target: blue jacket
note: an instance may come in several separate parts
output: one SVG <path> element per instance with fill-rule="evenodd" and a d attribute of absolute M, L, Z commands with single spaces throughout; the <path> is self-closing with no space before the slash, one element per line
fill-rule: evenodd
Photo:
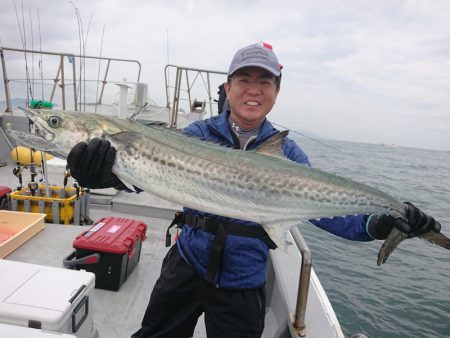
<path fill-rule="evenodd" d="M 232 235 L 228 235 L 224 249 L 222 265 L 215 277 L 214 283 L 225 288 L 237 288 L 241 289 L 260 287 L 264 285 L 266 276 L 266 268 L 269 250 L 266 244 L 260 239 Z M 188 225 L 184 225 L 177 242 L 178 246 L 183 257 L 197 270 L 200 275 L 205 276 L 207 271 L 210 255 L 211 246 L 214 236 L 199 229 L 194 229 Z M 225 112 L 218 116 L 205 120 L 194 122 L 183 130 L 184 133 L 195 136 L 203 140 L 216 142 L 228 147 L 234 147 L 234 142 L 228 124 L 229 113 Z M 371 240 L 370 236 L 366 233 L 363 215 L 357 216 L 337 217 L 330 219 L 312 220 L 313 224 L 338 236 L 349 239 L 366 241 Z M 291 160 L 303 164 L 310 165 L 308 158 L 305 154 L 293 140 L 287 139 L 284 145 L 283 152 Z M 248 151 L 254 149 L 263 142 L 278 132 L 266 118 L 257 137 L 247 146 Z M 248 226 L 261 226 L 252 222 L 212 215 L 196 210 L 184 208 L 184 212 L 189 212 L 203 216 L 213 217 L 219 220 L 230 221 Z"/>

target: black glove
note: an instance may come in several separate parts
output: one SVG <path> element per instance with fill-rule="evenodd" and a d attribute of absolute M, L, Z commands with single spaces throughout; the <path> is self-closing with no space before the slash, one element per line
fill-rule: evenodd
<path fill-rule="evenodd" d="M 440 232 L 441 225 L 432 218 L 421 211 L 410 202 L 405 202 L 407 223 L 401 219 L 386 215 L 370 215 L 367 220 L 367 230 L 370 236 L 376 239 L 385 239 L 393 228 L 395 227 L 404 233 L 408 234 L 408 237 L 414 237 L 431 231 Z"/>
<path fill-rule="evenodd" d="M 127 188 L 125 184 L 119 180 L 117 176 L 112 173 L 112 168 L 116 155 L 116 149 L 110 145 L 109 141 L 104 139 L 94 138 L 87 144 L 84 142 L 79 143 L 73 147 L 68 156 L 67 161 L 68 168 L 70 169 L 71 176 L 76 179 L 81 186 L 89 188 L 106 188 L 113 187 L 119 190 L 122 190 Z"/>

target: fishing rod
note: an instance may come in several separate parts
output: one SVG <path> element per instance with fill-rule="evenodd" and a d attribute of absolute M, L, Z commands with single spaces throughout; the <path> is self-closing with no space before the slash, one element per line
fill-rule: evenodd
<path fill-rule="evenodd" d="M 83 42 L 83 61 L 84 65 L 83 69 L 84 75 L 83 79 L 84 83 L 83 90 L 83 103 L 84 101 L 83 108 L 84 112 L 86 109 L 86 64 L 86 57 L 85 59 L 86 53 L 86 49 L 87 41 L 90 29 L 92 19 L 93 15 L 91 14 L 88 24 L 88 29 L 87 27 L 86 35 Z"/>
<path fill-rule="evenodd" d="M 346 153 L 337 148 L 330 145 L 315 138 L 309 136 L 300 132 L 289 128 L 274 122 L 270 122 L 273 124 L 284 129 L 289 130 L 289 132 L 290 132 L 294 133 L 311 140 L 316 142 L 320 144 L 336 151 L 342 154 L 346 154 Z"/>
<path fill-rule="evenodd" d="M 82 69 L 82 61 L 81 57 L 82 53 L 82 40 L 81 36 L 82 32 L 82 24 L 78 9 L 72 1 L 68 2 L 73 6 L 75 13 L 75 17 L 76 15 L 78 29 L 79 47 L 80 62 L 79 69 L 79 75 L 78 98 L 75 98 L 76 100 L 79 99 L 79 105 L 81 109 L 81 89 L 82 83 L 81 79 Z"/>
<path fill-rule="evenodd" d="M 14 0 L 13 0 L 13 4 L 15 9 L 16 18 L 18 26 L 21 41 L 23 49 L 26 50 L 26 37 L 24 17 L 23 10 L 23 2 L 21 3 L 22 7 L 22 17 L 23 25 L 22 27 L 20 23 L 19 16 L 16 4 Z M 17 167 L 13 169 L 13 174 L 17 177 L 19 181 L 19 185 L 16 190 L 21 190 L 23 187 L 23 182 L 22 173 L 25 168 L 25 166 L 22 167 L 20 163 L 18 149 L 19 148 L 15 147 L 16 153 L 16 163 Z M 28 65 L 27 54 L 24 50 L 25 67 L 26 71 L 26 88 L 27 104 L 29 101 L 29 96 L 31 93 L 31 87 L 29 84 L 29 70 Z"/>
<path fill-rule="evenodd" d="M 30 190 L 32 196 L 35 196 L 35 193 L 38 188 L 38 184 L 34 181 L 37 175 L 36 168 L 34 160 L 34 149 L 30 147 L 30 162 L 29 167 L 31 179 L 29 183 L 28 182 L 28 187 Z M 33 121 L 29 120 L 29 132 L 31 133 L 33 125 Z"/>
<path fill-rule="evenodd" d="M 137 117 L 137 115 L 138 115 L 148 106 L 148 102 L 145 102 L 136 112 L 131 115 L 128 119 L 130 122 L 135 122 Z"/>
<path fill-rule="evenodd" d="M 100 79 L 101 60 L 102 55 L 103 43 L 105 27 L 105 25 L 103 25 L 102 35 L 101 39 L 100 54 L 98 69 L 97 83 L 96 94 L 95 105 L 95 109 L 94 113 L 97 113 L 98 98 L 98 94 Z"/>
<path fill-rule="evenodd" d="M 43 71 L 42 50 L 42 46 L 40 18 L 39 9 L 36 10 L 37 14 L 38 25 L 39 47 L 40 54 L 39 61 L 39 68 L 41 84 L 41 100 L 44 101 L 44 84 Z M 46 197 L 50 197 L 50 190 L 48 182 L 48 177 L 47 162 L 46 153 L 42 151 L 40 151 L 41 157 L 41 165 L 43 178 L 43 182 L 45 191 L 45 195 Z"/>
<path fill-rule="evenodd" d="M 32 93 L 36 92 L 35 91 L 35 86 L 34 67 L 34 53 L 32 53 L 31 56 L 31 74 L 32 72 L 31 78 L 30 85 L 32 88 Z M 31 9 L 29 6 L 29 17 L 30 25 L 31 45 L 31 49 L 34 50 L 34 36 L 33 23 L 33 19 L 31 13 Z M 33 100 L 33 95 L 32 98 Z"/>
<path fill-rule="evenodd" d="M 71 0 L 70 2 L 74 8 L 77 20 L 78 27 L 79 33 L 79 41 L 80 55 L 83 57 L 80 61 L 79 79 L 80 83 L 79 88 L 80 108 L 83 100 L 83 110 L 85 110 L 86 100 L 86 85 L 85 81 L 86 73 L 86 57 L 85 59 L 86 51 L 87 39 L 89 34 L 90 28 L 91 23 L 93 15 L 90 17 L 85 37 L 84 33 L 84 29 L 83 22 L 81 18 L 81 15 L 78 9 Z M 82 94 L 81 88 L 83 84 L 83 99 Z"/>
<path fill-rule="evenodd" d="M 26 50 L 26 45 L 25 26 L 23 10 L 23 1 L 22 4 L 22 17 L 23 25 L 22 27 L 20 23 L 17 7 L 15 1 L 13 1 L 18 26 L 21 40 L 23 49 Z M 29 102 L 29 96 L 33 97 L 32 90 L 30 83 L 30 78 L 28 65 L 27 54 L 24 50 L 25 66 L 26 72 L 27 92 L 27 102 Z M 23 26 L 23 30 L 22 29 Z"/>
<path fill-rule="evenodd" d="M 39 36 L 39 42 L 40 58 L 39 65 L 41 81 L 41 99 L 44 100 L 44 85 L 43 70 L 42 53 L 42 49 L 41 32 L 40 19 L 39 10 L 37 9 L 38 26 Z"/>

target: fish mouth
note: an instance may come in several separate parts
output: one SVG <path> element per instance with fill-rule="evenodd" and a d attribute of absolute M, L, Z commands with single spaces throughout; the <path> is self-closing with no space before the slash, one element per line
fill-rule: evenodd
<path fill-rule="evenodd" d="M 11 136 L 17 141 L 22 144 L 28 147 L 37 149 L 49 152 L 55 151 L 56 147 L 51 142 L 55 139 L 55 134 L 46 128 L 39 120 L 35 115 L 33 111 L 26 108 L 19 107 L 26 115 L 32 123 L 32 132 L 27 132 L 11 129 L 7 129 L 6 133 Z"/>

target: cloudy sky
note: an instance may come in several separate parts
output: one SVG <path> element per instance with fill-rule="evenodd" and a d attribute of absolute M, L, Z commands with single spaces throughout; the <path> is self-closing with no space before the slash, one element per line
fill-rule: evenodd
<path fill-rule="evenodd" d="M 79 53 L 79 33 L 74 6 L 79 10 L 85 31 L 91 18 L 86 50 L 86 55 L 99 55 L 101 46 L 103 56 L 136 59 L 142 63 L 141 81 L 149 83 L 149 96 L 161 104 L 165 103 L 163 69 L 168 60 L 173 64 L 226 71 L 234 53 L 240 47 L 261 40 L 271 42 L 284 68 L 282 88 L 275 107 L 270 116 L 272 120 L 293 129 L 310 131 L 326 138 L 374 143 L 380 143 L 445 150 L 450 150 L 450 0 L 376 0 L 309 1 L 189 0 L 76 0 L 72 2 L 60 0 L 2 0 L 0 16 L 0 38 L 3 46 L 22 48 L 14 4 L 18 7 L 20 21 L 22 3 L 28 32 L 33 24 L 35 50 L 37 45 L 39 21 L 42 50 Z M 10 67 L 24 67 L 23 55 L 15 55 L 16 60 L 8 60 Z M 4 100 L 3 84 L 0 84 L 0 100 Z"/>

